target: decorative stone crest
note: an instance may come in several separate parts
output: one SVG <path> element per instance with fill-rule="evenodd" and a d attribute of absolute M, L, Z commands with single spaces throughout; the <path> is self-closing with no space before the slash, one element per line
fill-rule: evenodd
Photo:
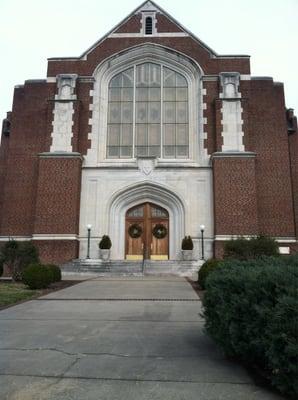
<path fill-rule="evenodd" d="M 139 157 L 138 160 L 138 167 L 141 172 L 145 175 L 148 176 L 151 174 L 155 167 L 155 157 Z"/>

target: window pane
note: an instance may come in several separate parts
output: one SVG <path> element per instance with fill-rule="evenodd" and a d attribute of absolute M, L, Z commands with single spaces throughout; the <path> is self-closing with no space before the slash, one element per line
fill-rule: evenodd
<path fill-rule="evenodd" d="M 176 93 L 175 88 L 164 88 L 164 101 L 175 101 L 176 99 Z"/>
<path fill-rule="evenodd" d="M 136 146 L 136 155 L 139 156 L 146 156 L 148 155 L 147 153 L 147 149 L 149 149 L 145 146 Z"/>
<path fill-rule="evenodd" d="M 126 103 L 122 103 L 122 123 L 132 123 L 133 121 L 133 103 L 131 102 L 124 102 Z"/>
<path fill-rule="evenodd" d="M 136 82 L 136 86 L 148 86 L 149 82 L 149 65 L 148 63 L 146 64 L 142 64 L 137 66 L 136 69 L 136 75 L 137 79 Z"/>
<path fill-rule="evenodd" d="M 141 145 L 147 145 L 147 125 L 143 124 L 137 124 L 136 127 L 136 143 L 138 146 Z"/>
<path fill-rule="evenodd" d="M 112 87 L 121 87 L 122 85 L 122 75 L 121 73 L 115 76 L 115 77 L 111 79 L 110 84 L 109 86 Z"/>
<path fill-rule="evenodd" d="M 132 146 L 122 146 L 120 149 L 120 156 L 121 158 L 125 158 L 132 157 Z"/>
<path fill-rule="evenodd" d="M 109 91 L 109 101 L 112 102 L 119 102 L 121 99 L 121 89 L 119 88 L 110 88 Z"/>
<path fill-rule="evenodd" d="M 141 88 L 136 88 L 136 101 L 148 101 L 148 88 L 144 88 L 140 87 Z"/>
<path fill-rule="evenodd" d="M 121 144 L 127 146 L 132 146 L 133 142 L 133 129 L 131 124 L 123 124 L 122 127 Z"/>
<path fill-rule="evenodd" d="M 151 123 L 159 123 L 160 121 L 160 103 L 158 102 L 151 102 L 149 103 L 148 118 L 148 122 Z"/>
<path fill-rule="evenodd" d="M 181 74 L 177 73 L 176 74 L 176 86 L 179 87 L 187 87 L 187 82 L 186 80 Z"/>
<path fill-rule="evenodd" d="M 164 144 L 167 145 L 175 145 L 175 124 L 165 124 L 164 127 Z"/>
<path fill-rule="evenodd" d="M 175 77 L 175 72 L 165 67 L 164 68 L 164 87 L 174 87 L 176 86 Z"/>
<path fill-rule="evenodd" d="M 151 63 L 149 69 L 150 80 L 149 82 L 150 86 L 154 86 L 159 87 L 161 86 L 161 69 L 160 65 L 154 64 Z"/>
<path fill-rule="evenodd" d="M 108 149 L 108 157 L 115 158 L 119 158 L 119 149 L 120 149 L 119 147 L 109 146 Z"/>
<path fill-rule="evenodd" d="M 177 145 L 187 145 L 188 143 L 188 125 L 186 124 L 177 124 L 176 129 L 177 134 L 176 137 L 176 141 Z"/>
<path fill-rule="evenodd" d="M 167 123 L 175 123 L 176 118 L 175 117 L 176 112 L 175 111 L 175 102 L 164 102 L 164 122 Z"/>
<path fill-rule="evenodd" d="M 108 144 L 113 146 L 117 145 L 115 146 L 119 145 L 120 141 L 120 125 L 118 124 L 114 125 L 109 125 L 108 128 Z"/>
<path fill-rule="evenodd" d="M 123 81 L 122 86 L 125 87 L 133 87 L 133 68 L 130 68 L 122 73 L 122 77 Z"/>
<path fill-rule="evenodd" d="M 152 124 L 148 125 L 148 143 L 149 145 L 153 145 L 160 146 L 160 125 L 158 124 Z"/>
<path fill-rule="evenodd" d="M 178 146 L 176 147 L 177 157 L 184 158 L 188 157 L 188 146 Z"/>
<path fill-rule="evenodd" d="M 180 123 L 184 123 L 188 122 L 188 117 L 187 102 L 177 102 L 176 105 L 176 122 Z"/>
<path fill-rule="evenodd" d="M 167 158 L 175 158 L 175 146 L 164 146 L 163 150 L 164 152 L 164 157 Z"/>
<path fill-rule="evenodd" d="M 142 102 L 138 102 L 140 103 L 136 103 L 136 122 L 139 123 L 146 123 L 148 119 L 147 114 L 147 109 L 148 103 Z"/>
<path fill-rule="evenodd" d="M 149 101 L 160 101 L 161 98 L 160 93 L 160 88 L 149 88 Z"/>
<path fill-rule="evenodd" d="M 160 147 L 159 145 L 157 146 L 149 146 L 148 149 L 148 155 L 150 156 L 159 157 L 160 155 Z"/>
<path fill-rule="evenodd" d="M 125 101 L 133 101 L 133 88 L 123 88 L 121 89 L 122 99 L 120 100 Z"/>
<path fill-rule="evenodd" d="M 177 101 L 187 101 L 188 97 L 188 93 L 187 88 L 177 88 L 176 91 L 176 97 Z"/>
<path fill-rule="evenodd" d="M 120 123 L 121 121 L 120 122 L 121 117 L 120 106 L 121 103 L 116 103 L 110 103 L 109 106 L 109 122 L 112 123 Z"/>

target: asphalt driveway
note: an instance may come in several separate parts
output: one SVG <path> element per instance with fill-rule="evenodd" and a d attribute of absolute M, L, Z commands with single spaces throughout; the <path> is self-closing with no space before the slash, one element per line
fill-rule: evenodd
<path fill-rule="evenodd" d="M 283 398 L 258 386 L 241 366 L 227 360 L 203 331 L 203 322 L 200 315 L 201 303 L 189 283 L 183 278 L 168 277 L 96 278 L 23 304 L 0 311 L 0 399 L 27 400 L 46 399 L 123 400 L 167 399 L 176 400 L 240 400 L 277 400 Z"/>

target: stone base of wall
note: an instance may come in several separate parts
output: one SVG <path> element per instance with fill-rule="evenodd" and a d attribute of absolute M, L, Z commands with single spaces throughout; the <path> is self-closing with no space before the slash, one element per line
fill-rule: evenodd
<path fill-rule="evenodd" d="M 39 249 L 40 262 L 45 263 L 62 264 L 71 260 L 78 258 L 79 241 L 75 240 L 34 240 L 33 243 Z"/>

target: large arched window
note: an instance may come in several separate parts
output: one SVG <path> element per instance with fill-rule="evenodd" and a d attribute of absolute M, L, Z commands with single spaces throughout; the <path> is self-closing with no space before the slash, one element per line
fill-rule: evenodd
<path fill-rule="evenodd" d="M 188 102 L 188 86 L 185 77 L 179 73 L 161 64 L 149 63 L 143 63 L 126 69 L 112 78 L 109 84 L 107 158 L 130 158 L 140 156 L 154 156 L 164 158 L 188 158 L 189 154 Z"/>

